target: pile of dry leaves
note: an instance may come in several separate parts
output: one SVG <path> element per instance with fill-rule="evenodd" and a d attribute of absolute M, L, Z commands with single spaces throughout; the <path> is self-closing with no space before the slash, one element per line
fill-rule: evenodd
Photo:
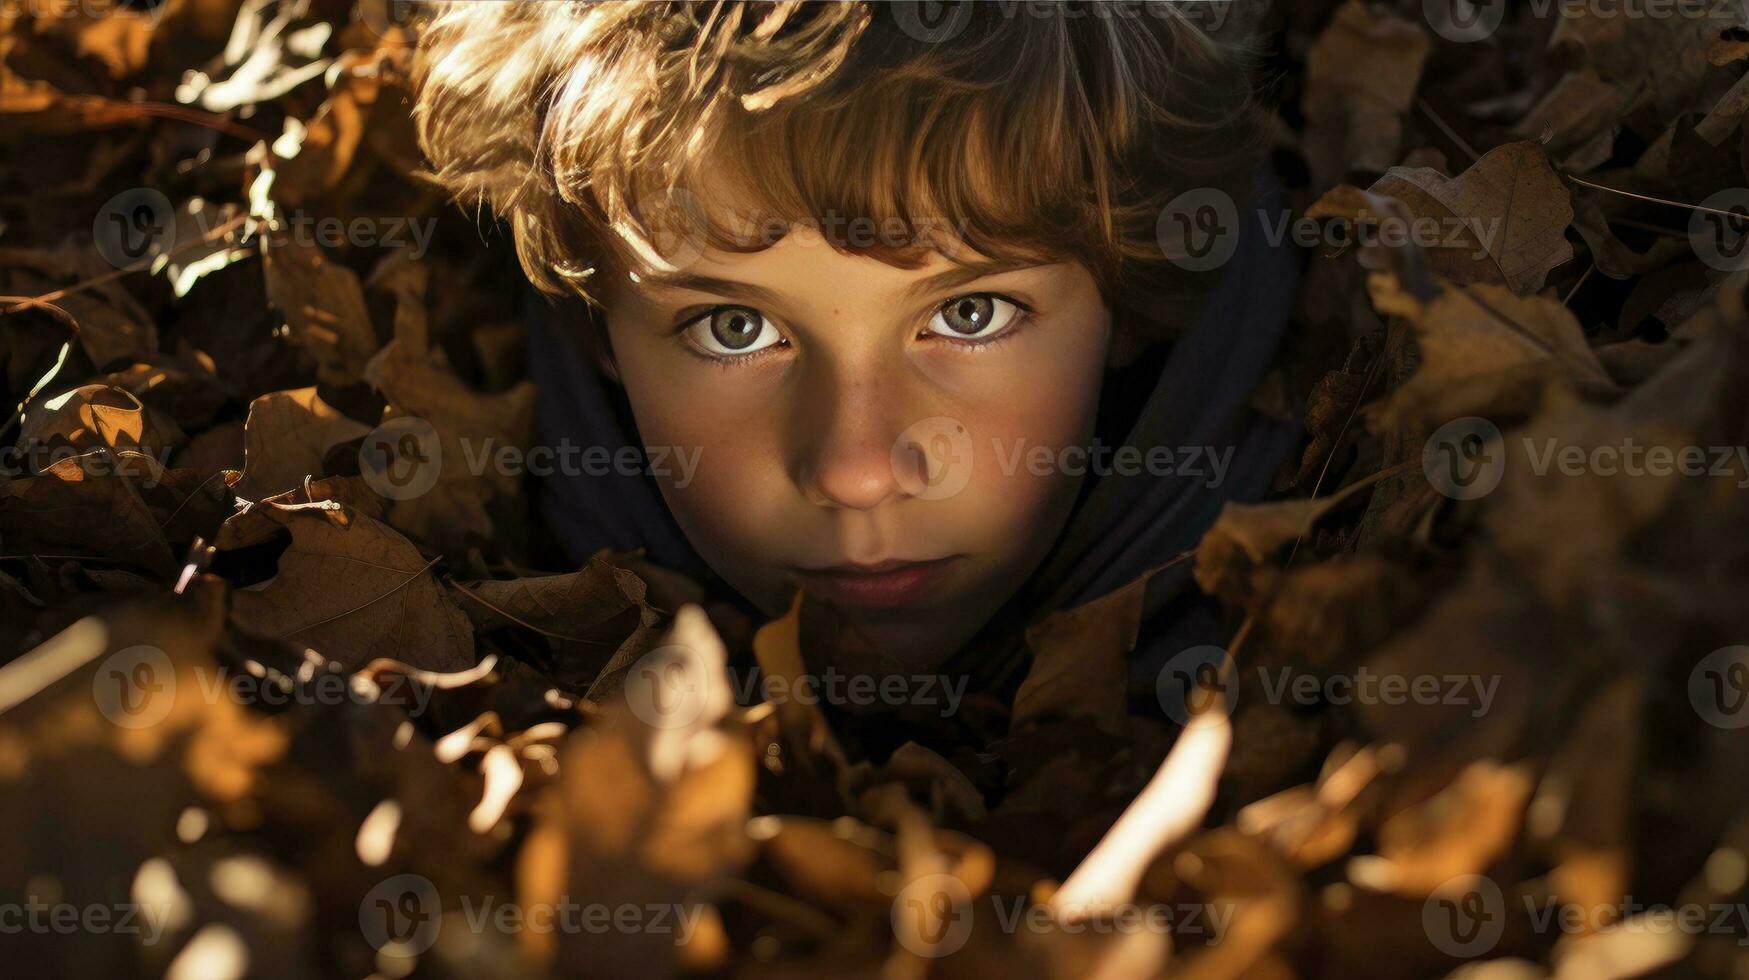
<path fill-rule="evenodd" d="M 1290 351 L 1259 404 L 1308 390 L 1306 447 L 1269 504 L 1228 507 L 1194 555 L 1196 581 L 1232 612 L 1232 648 L 1162 676 L 1162 692 L 1200 709 L 1188 727 L 1120 711 L 1133 589 L 1048 623 L 1015 707 L 967 706 L 998 720 L 988 743 L 903 747 L 873 762 L 805 697 L 738 706 L 719 682 L 729 653 L 704 615 L 674 615 L 689 586 L 622 553 L 551 575 L 519 480 L 442 466 L 422 494 L 398 494 L 361 452 L 373 430 L 421 436 L 459 459 L 464 440 L 523 447 L 533 436 L 508 242 L 419 181 L 406 92 L 412 23 L 392 0 L 173 0 L 0 2 L 0 379 L 8 405 L 0 517 L 0 922 L 9 967 L 29 976 L 501 976 L 644 973 L 1097 976 L 1741 976 L 1749 965 L 1749 751 L 1749 489 L 1749 328 L 1740 255 L 1749 207 L 1749 22 L 1733 3 L 1385 4 L 1298 2 L 1265 13 L 1280 168 L 1297 198 L 1289 231 L 1311 244 Z M 768 680 L 810 673 L 801 609 L 750 638 Z M 1352 697 L 1365 676 L 1412 686 Z"/>

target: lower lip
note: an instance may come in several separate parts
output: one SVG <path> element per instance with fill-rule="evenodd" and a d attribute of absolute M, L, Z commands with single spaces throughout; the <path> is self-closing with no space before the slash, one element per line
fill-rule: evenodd
<path fill-rule="evenodd" d="M 904 566 L 879 573 L 805 572 L 800 574 L 801 583 L 808 592 L 842 605 L 869 608 L 891 608 L 911 604 L 938 588 L 956 558 L 946 558 Z"/>

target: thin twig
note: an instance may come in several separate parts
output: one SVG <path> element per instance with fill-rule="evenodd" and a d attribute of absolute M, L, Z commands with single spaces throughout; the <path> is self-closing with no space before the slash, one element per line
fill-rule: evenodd
<path fill-rule="evenodd" d="M 410 574 L 393 588 L 359 605 L 321 620 L 298 627 L 284 633 L 282 639 L 349 616 L 394 594 L 431 569 L 442 557 L 432 559 L 422 568 Z M 380 568 L 388 566 L 374 565 Z"/>
<path fill-rule="evenodd" d="M 160 258 L 168 258 L 207 244 L 228 233 L 248 219 L 249 215 L 244 212 L 206 232 L 198 239 L 193 239 L 159 255 L 148 255 L 129 265 L 51 292 L 28 298 L 10 307 L 0 310 L 0 316 L 14 314 L 41 304 L 52 302 L 76 293 L 83 292 L 148 267 Z"/>
<path fill-rule="evenodd" d="M 1416 102 L 1417 106 L 1449 139 L 1469 156 L 1472 162 L 1479 159 L 1478 153 L 1460 136 L 1426 103 L 1425 99 L 1417 98 Z"/>
<path fill-rule="evenodd" d="M 1562 306 L 1568 306 L 1573 297 L 1588 280 L 1597 267 L 1595 260 L 1587 265 L 1587 268 L 1580 278 L 1568 292 L 1562 302 Z"/>
<path fill-rule="evenodd" d="M 1701 205 L 1646 195 L 1611 187 L 1586 180 L 1569 173 L 1562 173 L 1565 178 L 1582 186 L 1622 196 L 1653 203 L 1695 211 L 1716 214 L 1735 220 L 1742 220 L 1745 216 L 1740 213 L 1725 211 Z"/>
<path fill-rule="evenodd" d="M 519 617 L 507 610 L 487 600 L 461 583 L 453 580 L 447 583 L 482 605 L 515 623 L 536 633 L 549 638 L 567 642 L 604 646 L 609 645 L 604 641 L 574 637 L 543 629 Z"/>
<path fill-rule="evenodd" d="M 1349 428 L 1359 412 L 1383 362 L 1389 343 L 1389 327 L 1387 324 L 1385 337 L 1378 352 L 1375 356 L 1355 402 L 1332 444 L 1308 500 L 1316 500 L 1333 461 Z M 1304 537 L 1304 530 L 1297 539 L 1283 568 L 1291 568 Z"/>

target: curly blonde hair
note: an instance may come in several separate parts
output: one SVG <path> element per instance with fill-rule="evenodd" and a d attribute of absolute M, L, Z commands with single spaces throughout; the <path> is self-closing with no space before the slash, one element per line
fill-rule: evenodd
<path fill-rule="evenodd" d="M 946 223 L 958 241 L 998 261 L 1081 261 L 1115 309 L 1158 313 L 1203 284 L 1166 260 L 1155 230 L 1163 207 L 1184 189 L 1214 187 L 1244 201 L 1266 140 L 1249 84 L 1247 40 L 1201 29 L 1179 3 L 969 4 L 928 25 L 918 4 L 849 2 L 581 2 L 577 0 L 455 0 L 436 4 L 418 46 L 416 120 L 433 177 L 464 202 L 486 206 L 510 222 L 522 267 L 541 289 L 598 300 L 589 287 L 604 272 L 634 271 L 661 256 L 664 223 L 681 213 L 711 247 L 746 250 L 772 243 L 718 214 L 723 185 L 766 219 L 834 224 L 826 216 L 858 216 L 908 233 L 872 242 L 828 235 L 833 245 L 911 268 L 938 242 L 927 229 Z M 656 207 L 677 201 L 708 203 L 692 210 Z"/>

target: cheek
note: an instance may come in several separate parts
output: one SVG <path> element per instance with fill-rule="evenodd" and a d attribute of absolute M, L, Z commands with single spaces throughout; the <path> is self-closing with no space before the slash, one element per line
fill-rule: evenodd
<path fill-rule="evenodd" d="M 1038 326 L 989 351 L 945 364 L 934 379 L 945 388 L 957 392 L 968 428 L 977 441 L 975 484 L 992 491 L 991 504 L 1002 508 L 1004 500 L 1022 501 L 1048 495 L 1063 480 L 1059 462 L 1066 447 L 1085 446 L 1091 437 L 1102 385 L 1109 335 L 1109 316 L 1100 304 L 1086 304 L 1075 318 Z"/>
<path fill-rule="evenodd" d="M 642 343 L 623 345 L 615 340 L 619 370 L 644 446 L 668 448 L 675 463 L 668 473 L 656 475 L 664 500 L 679 526 L 704 559 L 719 570 L 755 567 L 759 551 L 787 523 L 782 512 L 789 495 L 778 434 L 769 413 L 771 394 L 743 373 L 718 369 Z"/>
<path fill-rule="evenodd" d="M 1051 351 L 1027 358 L 1005 377 L 1002 392 L 989 392 L 977 400 L 978 409 L 968 413 L 967 428 L 974 437 L 973 473 L 958 508 L 967 527 L 978 527 L 1000 551 L 1023 554 L 1041 552 L 1051 543 L 1080 483 L 1073 454 L 1065 468 L 1065 448 L 1086 446 L 1091 438 L 1103 373 L 1104 343 L 1057 343 Z"/>

